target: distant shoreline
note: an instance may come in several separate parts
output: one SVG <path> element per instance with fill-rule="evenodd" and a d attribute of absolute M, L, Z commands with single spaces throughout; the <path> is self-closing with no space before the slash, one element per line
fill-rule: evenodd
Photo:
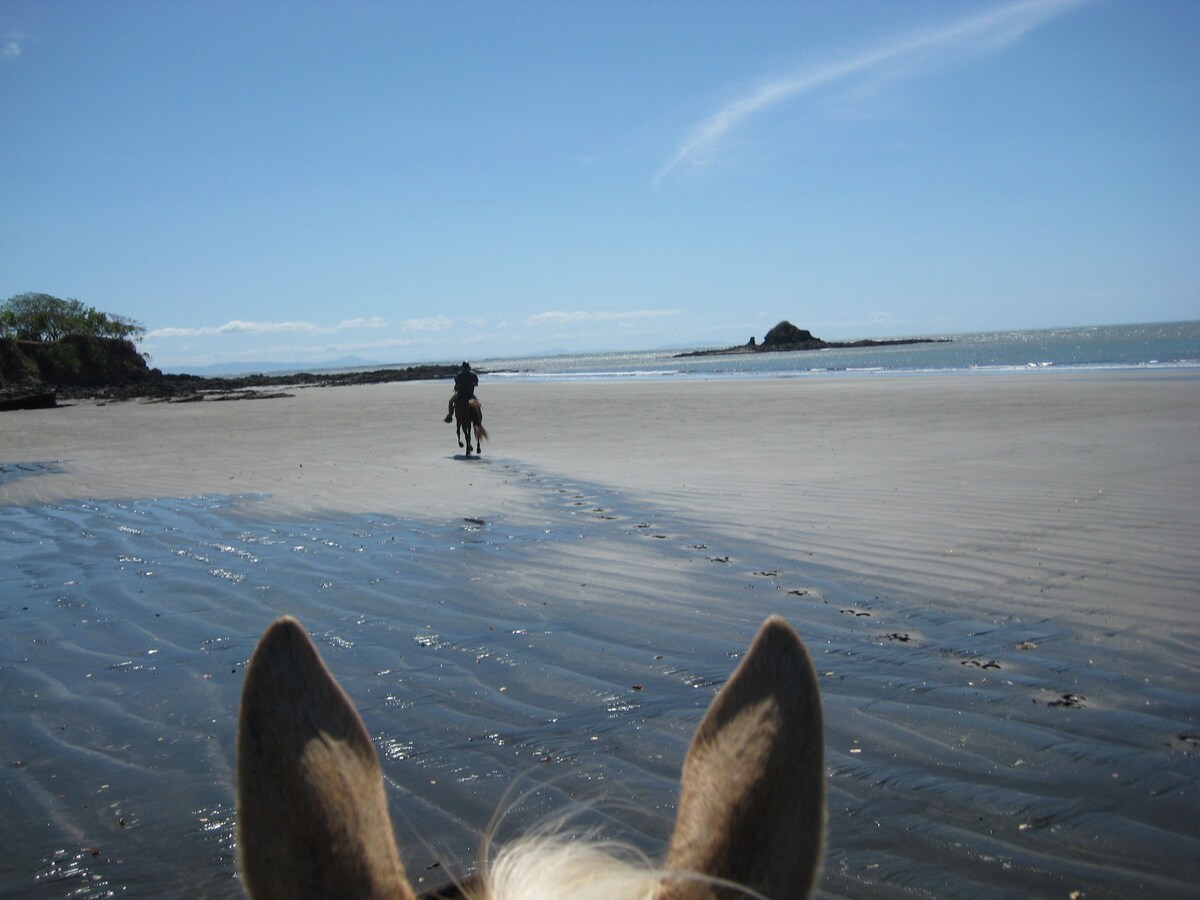
<path fill-rule="evenodd" d="M 79 335 L 71 335 L 52 341 L 34 341 L 0 338 L 0 410 L 53 408 L 58 398 L 110 400 L 144 399 L 179 402 L 212 399 L 238 399 L 281 395 L 277 392 L 266 394 L 259 389 L 270 388 L 368 384 L 453 378 L 459 366 L 428 364 L 405 367 L 383 367 L 370 371 L 319 373 L 260 374 L 226 377 L 207 377 L 183 374 L 168 374 L 148 367 L 146 359 L 130 340 Z"/>
<path fill-rule="evenodd" d="M 261 374 L 210 377 L 160 374 L 140 383 L 106 386 L 100 390 L 83 388 L 68 389 L 66 396 L 93 397 L 101 395 L 110 399 L 148 398 L 177 402 L 201 400 L 211 395 L 211 399 L 236 399 L 280 396 L 278 392 L 264 393 L 259 389 L 268 388 L 346 386 L 424 380 L 451 379 L 460 369 L 456 365 L 416 365 L 402 368 L 382 368 L 368 371 L 333 373 L 315 373 L 303 372 L 273 375 Z"/>
<path fill-rule="evenodd" d="M 520 358 L 490 357 L 478 360 L 477 369 L 487 382 L 542 380 L 678 379 L 872 373 L 1059 371 L 1079 369 L 1200 369 L 1200 322 L 1185 322 L 901 337 L 896 339 L 824 340 L 801 329 L 738 346 L 681 346 L 629 351 Z M 422 381 L 448 382 L 458 364 L 362 362 L 356 369 L 332 367 L 328 362 L 309 362 L 310 368 L 263 370 L 248 366 L 240 373 L 167 373 L 148 367 L 146 358 L 129 342 L 109 342 L 105 347 L 40 345 L 0 341 L 0 409 L 41 408 L 82 399 L 110 402 L 129 400 L 176 403 L 292 396 L 298 388 Z M 797 355 L 797 351 L 819 349 L 820 354 Z"/>

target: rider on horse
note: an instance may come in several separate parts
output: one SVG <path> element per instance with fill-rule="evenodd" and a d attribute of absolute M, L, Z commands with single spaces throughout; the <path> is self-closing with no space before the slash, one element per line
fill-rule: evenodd
<path fill-rule="evenodd" d="M 464 361 L 459 372 L 454 376 L 455 391 L 449 402 L 448 413 L 443 422 L 452 423 L 455 405 L 458 400 L 471 400 L 474 396 L 474 390 L 478 383 L 478 375 L 472 371 L 468 362 Z"/>

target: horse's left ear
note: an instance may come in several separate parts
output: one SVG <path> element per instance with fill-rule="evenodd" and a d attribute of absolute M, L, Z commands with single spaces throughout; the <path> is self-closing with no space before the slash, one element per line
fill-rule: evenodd
<path fill-rule="evenodd" d="M 713 701 L 694 736 L 683 767 L 679 808 L 667 858 L 668 870 L 690 872 L 740 885 L 772 898 L 808 896 L 819 877 L 824 842 L 825 796 L 822 717 L 817 679 L 810 657 L 794 630 L 782 619 L 774 616 L 765 622 L 739 666 Z M 685 876 L 665 882 L 660 898 L 741 897 L 744 893 Z"/>
<path fill-rule="evenodd" d="M 355 709 L 331 675 L 305 631 L 296 620 L 286 617 L 276 620 L 262 636 L 246 671 L 239 717 L 237 775 L 238 849 L 243 886 L 253 898 L 341 897 L 414 898 L 395 845 L 380 769 L 373 745 Z"/>

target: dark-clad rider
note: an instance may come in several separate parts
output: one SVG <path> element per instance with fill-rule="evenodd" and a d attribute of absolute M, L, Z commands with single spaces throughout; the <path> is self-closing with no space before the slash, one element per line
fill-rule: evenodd
<path fill-rule="evenodd" d="M 463 360 L 460 371 L 454 376 L 455 390 L 449 402 L 448 413 L 444 419 L 445 423 L 452 423 L 455 405 L 460 399 L 469 400 L 473 398 L 475 388 L 478 384 L 478 375 L 472 371 L 468 362 Z"/>

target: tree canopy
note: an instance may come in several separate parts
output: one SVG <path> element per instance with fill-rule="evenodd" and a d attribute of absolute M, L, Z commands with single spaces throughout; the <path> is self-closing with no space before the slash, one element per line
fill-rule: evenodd
<path fill-rule="evenodd" d="M 74 299 L 63 300 L 43 293 L 24 293 L 10 298 L 0 305 L 0 336 L 32 341 L 51 341 L 75 334 L 97 337 L 137 340 L 145 336 L 145 327 L 139 322 L 120 315 L 105 313 Z"/>

